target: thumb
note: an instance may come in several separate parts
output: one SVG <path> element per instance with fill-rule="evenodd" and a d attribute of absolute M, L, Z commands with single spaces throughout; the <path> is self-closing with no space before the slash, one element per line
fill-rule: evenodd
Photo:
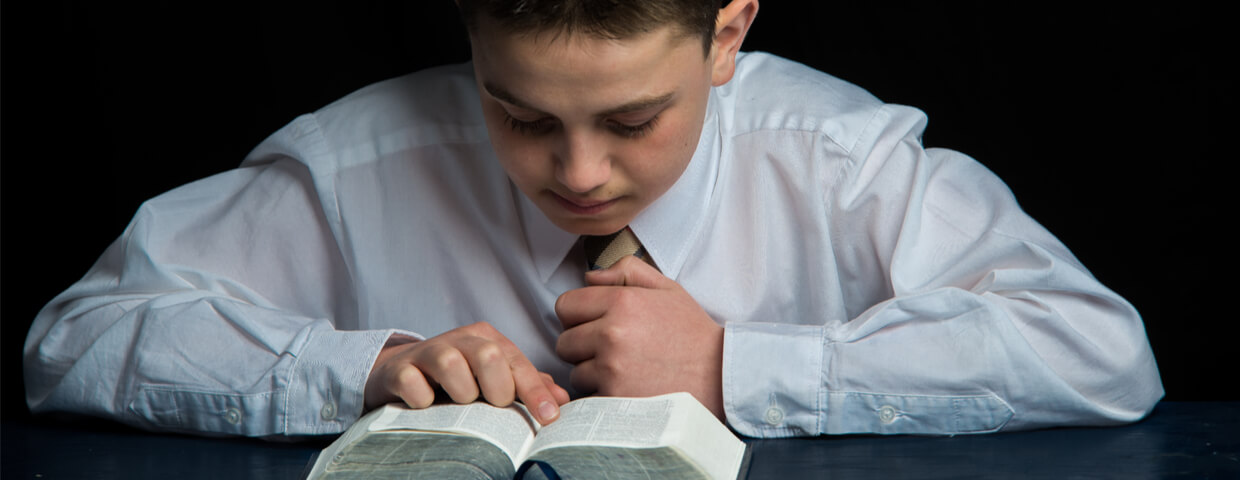
<path fill-rule="evenodd" d="M 661 288 L 668 279 L 656 268 L 635 256 L 626 256 L 607 269 L 587 271 L 585 279 L 589 286 L 632 286 L 648 288 Z"/>

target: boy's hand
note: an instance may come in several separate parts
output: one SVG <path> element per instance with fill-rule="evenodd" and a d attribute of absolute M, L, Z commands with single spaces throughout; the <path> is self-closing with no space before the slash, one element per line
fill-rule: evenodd
<path fill-rule="evenodd" d="M 592 392 L 612 396 L 647 396 L 687 390 L 720 418 L 724 417 L 722 402 L 722 356 L 724 331 L 681 286 L 638 258 L 626 256 L 609 269 L 589 272 L 586 276 L 587 287 L 564 293 L 557 301 L 555 309 L 565 329 L 557 341 L 557 353 L 563 359 L 575 365 L 570 377 L 573 387 L 584 393 Z"/>
<path fill-rule="evenodd" d="M 550 375 L 538 371 L 513 343 L 487 323 L 481 322 L 452 330 L 426 340 L 384 347 L 378 356 L 367 380 L 365 391 L 365 405 L 367 410 L 386 403 L 402 400 L 412 408 L 425 408 L 434 403 L 437 385 L 456 403 L 467 403 L 478 399 L 480 393 L 485 400 L 497 406 L 506 406 L 519 398 L 544 426 L 559 417 L 558 406 L 568 402 L 569 397 L 566 391 L 554 383 Z"/>

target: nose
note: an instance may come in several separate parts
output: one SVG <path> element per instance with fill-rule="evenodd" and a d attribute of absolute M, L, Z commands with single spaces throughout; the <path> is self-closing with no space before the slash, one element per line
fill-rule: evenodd
<path fill-rule="evenodd" d="M 610 178 L 611 161 L 604 141 L 588 133 L 566 133 L 562 146 L 557 154 L 557 180 L 572 192 L 584 194 L 604 185 Z"/>

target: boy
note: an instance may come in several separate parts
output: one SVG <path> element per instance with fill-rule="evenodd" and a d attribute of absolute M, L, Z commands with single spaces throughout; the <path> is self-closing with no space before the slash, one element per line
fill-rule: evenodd
<path fill-rule="evenodd" d="M 1140 319 L 1130 305 L 1095 281 L 1057 240 L 1020 211 L 1007 189 L 979 164 L 957 153 L 920 147 L 924 115 L 908 108 L 882 104 L 854 86 L 769 55 L 737 53 L 758 10 L 757 0 L 634 2 L 459 1 L 474 52 L 472 64 L 435 69 L 370 86 L 289 125 L 258 147 L 240 168 L 175 190 L 150 202 L 86 277 L 52 302 L 37 318 L 26 345 L 28 400 L 35 410 L 65 409 L 105 415 L 148 428 L 256 435 L 336 433 L 372 407 L 395 400 L 420 408 L 438 400 L 526 403 L 543 424 L 554 421 L 570 394 L 641 395 L 687 390 L 739 432 L 753 437 L 863 432 L 956 434 L 1068 424 L 1102 424 L 1136 420 L 1163 394 Z M 595 237 L 614 235 L 629 248 L 602 262 L 593 259 Z"/>

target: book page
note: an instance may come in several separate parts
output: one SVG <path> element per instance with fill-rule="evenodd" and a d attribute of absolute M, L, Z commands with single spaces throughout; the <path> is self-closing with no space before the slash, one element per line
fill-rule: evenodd
<path fill-rule="evenodd" d="M 538 451 L 529 458 L 551 465 L 559 477 L 565 479 L 577 478 L 592 479 L 599 478 L 620 479 L 667 480 L 711 480 L 709 474 L 672 447 L 640 448 L 577 446 L 563 446 Z M 721 480 L 736 480 L 734 475 Z M 524 478 L 529 479 L 528 473 Z"/>
<path fill-rule="evenodd" d="M 681 392 L 646 398 L 621 398 L 593 397 L 576 400 L 562 407 L 560 419 L 540 430 L 531 446 L 529 457 L 561 457 L 565 455 L 582 457 L 575 461 L 583 468 L 593 465 L 610 469 L 635 468 L 654 478 L 667 473 L 671 479 L 686 475 L 689 470 L 703 469 L 710 479 L 737 479 L 746 445 L 708 410 L 689 394 Z M 621 468 L 619 458 L 628 458 L 634 464 Z M 646 452 L 620 451 L 624 448 L 648 449 Z M 697 468 L 680 464 L 680 457 Z M 560 454 L 556 450 L 562 448 L 566 450 Z"/>
<path fill-rule="evenodd" d="M 711 477 L 717 479 L 736 479 L 745 457 L 746 446 L 711 412 L 688 394 L 683 394 L 673 394 L 675 405 L 670 426 L 665 433 L 664 440 L 706 470 Z"/>
<path fill-rule="evenodd" d="M 369 432 L 356 442 L 350 444 L 334 455 L 317 476 L 308 477 L 314 480 L 366 480 L 389 479 L 413 480 L 470 479 L 496 479 L 511 480 L 516 471 L 511 458 L 504 454 L 497 445 L 479 437 L 448 433 L 400 430 Z"/>
<path fill-rule="evenodd" d="M 531 451 L 565 445 L 585 445 L 631 447 L 657 447 L 670 419 L 672 403 L 671 399 L 658 397 L 646 398 L 626 398 L 590 397 L 573 401 L 561 407 L 561 416 L 557 421 L 541 428 L 531 447 Z"/>
<path fill-rule="evenodd" d="M 522 453 L 524 447 L 534 436 L 536 423 L 525 408 L 517 404 L 502 408 L 481 402 L 468 404 L 438 404 L 425 409 L 411 409 L 393 405 L 386 406 L 384 414 L 368 427 L 370 431 L 393 430 L 413 430 L 445 432 L 474 435 L 494 443 L 519 466 L 518 455 Z"/>

